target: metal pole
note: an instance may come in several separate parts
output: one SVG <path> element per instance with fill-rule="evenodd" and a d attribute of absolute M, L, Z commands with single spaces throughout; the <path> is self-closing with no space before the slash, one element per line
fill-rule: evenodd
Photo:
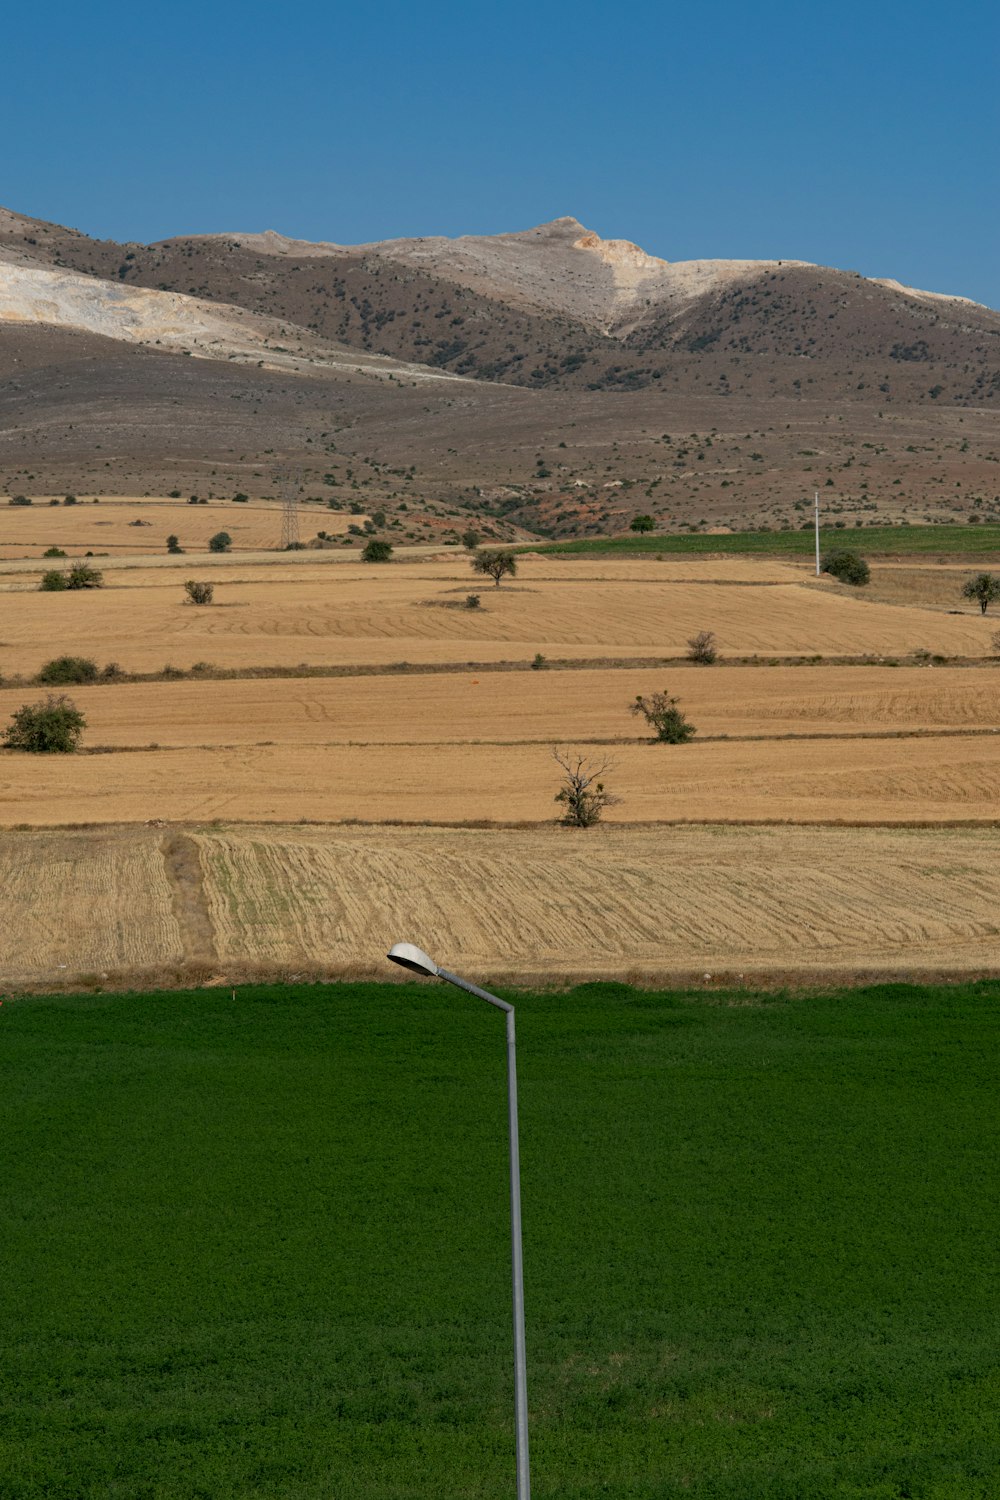
<path fill-rule="evenodd" d="M 820 578 L 820 533 L 819 510 L 819 497 L 818 489 L 815 493 L 815 548 L 816 576 Z"/>
<path fill-rule="evenodd" d="M 522 1241 L 516 1061 L 515 1015 L 513 1006 L 479 987 L 439 967 L 437 976 L 505 1011 L 506 1029 L 510 1183 L 512 1284 L 515 1381 L 515 1419 L 517 1500 L 530 1500 L 530 1481 Z"/>

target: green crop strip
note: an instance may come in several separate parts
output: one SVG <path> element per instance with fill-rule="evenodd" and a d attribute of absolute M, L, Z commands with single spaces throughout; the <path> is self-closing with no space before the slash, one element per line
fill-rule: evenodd
<path fill-rule="evenodd" d="M 278 1497 L 282 1500 L 497 1500 L 514 1492 L 503 1029 L 493 1011 L 437 985 L 220 988 L 191 993 L 10 1000 L 0 1010 L 0 1110 L 4 1147 L 0 1313 L 0 1497 L 47 1500 Z M 538 1499 L 699 1500 L 984 1500 L 995 1495 L 1000 1463 L 996 1211 L 1000 1130 L 995 1091 L 1000 983 L 932 989 L 896 986 L 809 997 L 654 994 L 603 984 L 560 995 L 517 995 L 533 1490 Z"/>

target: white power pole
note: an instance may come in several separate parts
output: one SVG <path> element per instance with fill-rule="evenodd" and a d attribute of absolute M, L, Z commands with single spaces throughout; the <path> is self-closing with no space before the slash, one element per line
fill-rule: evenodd
<path fill-rule="evenodd" d="M 815 493 L 815 554 L 816 576 L 820 578 L 820 532 L 819 509 L 819 496 L 818 489 Z"/>

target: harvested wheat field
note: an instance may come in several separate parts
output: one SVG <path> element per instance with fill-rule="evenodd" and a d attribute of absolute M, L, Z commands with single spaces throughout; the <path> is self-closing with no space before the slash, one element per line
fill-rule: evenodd
<path fill-rule="evenodd" d="M 377 969 L 390 942 L 412 935 L 470 975 L 517 978 L 547 975 L 661 979 L 682 976 L 981 971 L 997 966 L 1000 925 L 1000 878 L 995 831 L 684 828 L 565 830 L 194 828 L 184 830 L 128 829 L 6 834 L 0 855 L 7 889 L 15 893 L 0 945 L 0 976 L 5 984 L 73 982 L 86 972 L 111 983 L 174 972 L 223 981 L 256 972 L 357 973 Z"/>
<path fill-rule="evenodd" d="M 473 671 L 340 677 L 164 681 L 73 687 L 74 700 L 87 716 L 89 746 L 121 748 L 268 745 L 297 747 L 446 745 L 589 744 L 647 743 L 651 733 L 643 721 L 628 712 L 637 695 L 672 689 L 701 738 L 882 735 L 928 732 L 1000 732 L 1000 669 L 870 667 L 806 668 L 735 667 L 706 670 L 599 668 L 547 671 Z M 0 723 L 26 699 L 24 687 L 0 690 Z"/>
<path fill-rule="evenodd" d="M 171 498 L 81 498 L 76 505 L 50 504 L 43 496 L 29 506 L 0 506 L 0 557 L 11 560 L 40 554 L 53 545 L 76 557 L 87 551 L 132 556 L 166 551 L 166 536 L 176 534 L 182 547 L 192 552 L 207 551 L 210 537 L 223 530 L 230 534 L 234 552 L 280 546 L 282 522 L 280 504 L 216 502 L 195 505 Z M 316 517 L 309 516 L 306 535 L 314 535 L 314 528 L 341 535 L 356 516 L 317 508 Z"/>
<path fill-rule="evenodd" d="M 403 742 L 377 745 L 242 745 L 224 748 L 124 750 L 107 754 L 40 757 L 9 753 L 0 758 L 0 822 L 2 826 L 225 819 L 255 821 L 478 822 L 541 824 L 553 819 L 558 773 L 545 744 L 478 745 Z M 613 822 L 732 821 L 818 823 L 994 822 L 1000 818 L 1000 735 L 898 739 L 765 740 L 664 746 L 628 744 L 612 747 L 613 770 L 605 779 L 622 801 L 606 814 Z"/>
<path fill-rule="evenodd" d="M 683 656 L 690 637 L 703 628 L 714 630 L 723 655 L 904 655 L 919 647 L 945 655 L 992 655 L 991 619 L 870 602 L 816 582 L 719 581 L 685 563 L 674 578 L 647 562 L 631 580 L 592 575 L 593 562 L 529 561 L 522 564 L 517 580 L 498 589 L 475 578 L 464 558 L 377 567 L 354 562 L 259 571 L 261 577 L 231 582 L 215 571 L 216 603 L 200 609 L 185 603 L 182 582 L 198 568 L 109 571 L 106 588 L 84 594 L 41 594 L 26 575 L 17 575 L 0 598 L 0 671 L 33 675 L 46 659 L 70 650 L 138 673 L 205 662 L 221 667 L 360 665 L 524 660 L 535 656 L 577 658 Z M 464 607 L 470 589 L 480 594 L 481 608 Z"/>

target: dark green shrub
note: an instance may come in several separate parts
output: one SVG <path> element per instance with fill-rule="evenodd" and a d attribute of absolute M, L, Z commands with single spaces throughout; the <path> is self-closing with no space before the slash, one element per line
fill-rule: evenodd
<path fill-rule="evenodd" d="M 178 555 L 182 554 L 184 549 L 179 545 L 179 538 L 174 534 L 170 534 L 166 540 L 166 545 L 168 553 L 174 555 Z"/>
<path fill-rule="evenodd" d="M 644 514 L 635 516 L 630 524 L 630 528 L 633 532 L 642 533 L 652 532 L 655 528 L 655 522 L 652 516 L 648 514 Z"/>
<path fill-rule="evenodd" d="M 72 506 L 78 503 L 76 495 L 68 494 L 64 496 L 63 503 L 66 506 Z"/>
<path fill-rule="evenodd" d="M 11 722 L 3 733 L 3 742 L 8 749 L 33 753 L 69 753 L 76 750 L 86 722 L 85 717 L 66 695 L 50 695 L 40 703 L 24 705 L 13 714 Z"/>
<path fill-rule="evenodd" d="M 481 596 L 475 592 L 466 596 L 465 607 L 469 609 L 479 609 L 481 606 Z"/>
<path fill-rule="evenodd" d="M 373 538 L 367 544 L 362 553 L 362 559 L 367 562 L 374 563 L 380 563 L 387 562 L 391 559 L 393 550 L 392 546 L 388 541 Z"/>
<path fill-rule="evenodd" d="M 466 550 L 473 552 L 478 548 L 480 541 L 480 534 L 471 528 L 464 531 L 461 536 L 461 543 Z"/>
<path fill-rule="evenodd" d="M 11 497 L 8 501 L 8 505 L 15 507 L 24 507 L 29 506 L 33 503 L 31 498 L 21 494 Z"/>
<path fill-rule="evenodd" d="M 630 712 L 634 715 L 641 715 L 656 732 L 656 742 L 675 744 L 685 743 L 691 739 L 696 731 L 694 726 L 684 718 L 677 705 L 679 701 L 665 692 L 652 694 L 647 698 L 640 694 L 630 706 Z"/>
<path fill-rule="evenodd" d="M 62 591 L 67 589 L 67 575 L 60 570 L 53 570 L 45 573 L 42 577 L 39 587 L 41 591 Z"/>
<path fill-rule="evenodd" d="M 870 570 L 866 561 L 857 553 L 847 549 L 838 549 L 826 555 L 821 564 L 822 570 L 842 582 L 855 586 L 862 586 L 868 583 L 870 578 Z"/>
<path fill-rule="evenodd" d="M 66 588 L 73 590 L 94 589 L 103 587 L 103 576 L 100 571 L 86 563 L 80 562 L 72 565 L 66 577 Z"/>
<path fill-rule="evenodd" d="M 56 546 L 51 546 L 42 555 L 46 558 L 62 558 L 67 556 L 66 552 L 62 549 Z"/>
<path fill-rule="evenodd" d="M 209 548 L 212 553 L 224 553 L 230 551 L 232 544 L 232 538 L 228 532 L 222 531 L 212 536 L 209 541 Z"/>
<path fill-rule="evenodd" d="M 39 670 L 37 681 L 49 685 L 78 684 L 94 682 L 98 676 L 97 664 L 91 659 L 69 655 L 65 655 L 48 662 Z"/>

